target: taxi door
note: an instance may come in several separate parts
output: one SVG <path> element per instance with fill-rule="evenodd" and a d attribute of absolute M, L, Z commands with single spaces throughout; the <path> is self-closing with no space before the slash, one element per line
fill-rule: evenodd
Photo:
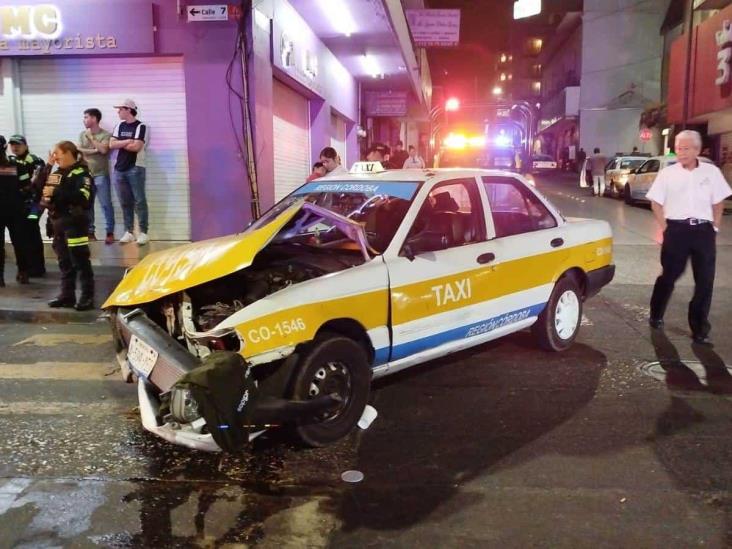
<path fill-rule="evenodd" d="M 501 293 L 502 282 L 494 267 L 497 256 L 495 243 L 488 240 L 483 196 L 475 177 L 448 179 L 436 184 L 428 193 L 399 248 L 386 258 L 390 281 L 392 344 L 389 373 L 476 344 L 472 336 L 485 334 L 500 322 L 503 304 L 492 299 Z"/>

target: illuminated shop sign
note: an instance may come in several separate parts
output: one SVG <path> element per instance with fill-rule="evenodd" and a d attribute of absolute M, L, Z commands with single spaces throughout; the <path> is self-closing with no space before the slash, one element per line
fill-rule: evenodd
<path fill-rule="evenodd" d="M 102 54 L 153 53 L 154 49 L 151 0 L 132 0 L 101 2 L 94 0 L 57 0 L 53 3 L 30 0 L 0 6 L 0 56 Z"/>
<path fill-rule="evenodd" d="M 48 4 L 35 6 L 10 6 L 0 7 L 0 32 L 3 39 L 23 38 L 30 39 L 39 38 L 54 39 L 58 37 L 62 30 L 61 13 L 57 6 Z"/>
<path fill-rule="evenodd" d="M 723 22 L 722 30 L 717 32 L 715 37 L 717 45 L 719 49 L 717 53 L 718 65 L 718 74 L 715 81 L 716 85 L 721 86 L 730 83 L 730 63 L 732 60 L 732 24 L 728 19 Z"/>

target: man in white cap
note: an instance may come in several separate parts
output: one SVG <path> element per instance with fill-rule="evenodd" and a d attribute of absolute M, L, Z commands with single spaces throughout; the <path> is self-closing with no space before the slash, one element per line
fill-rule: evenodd
<path fill-rule="evenodd" d="M 115 182 L 123 213 L 125 228 L 125 233 L 120 239 L 120 243 L 129 243 L 136 240 L 133 234 L 134 224 L 134 214 L 137 213 L 140 232 L 137 237 L 137 244 L 141 246 L 148 243 L 148 208 L 145 191 L 145 149 L 149 140 L 149 133 L 146 125 L 137 119 L 138 107 L 132 99 L 126 99 L 115 106 L 121 121 L 113 130 L 109 148 L 119 150 L 114 169 Z"/>

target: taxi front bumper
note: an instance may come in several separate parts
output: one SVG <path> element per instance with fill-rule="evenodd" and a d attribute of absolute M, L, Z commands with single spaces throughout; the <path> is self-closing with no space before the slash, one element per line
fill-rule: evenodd
<path fill-rule="evenodd" d="M 129 310 L 120 309 L 111 316 L 113 334 L 118 351 L 116 358 L 126 382 L 137 380 L 138 396 L 141 419 L 144 429 L 172 443 L 194 449 L 218 453 L 222 449 L 205 429 L 206 422 L 202 417 L 188 424 L 162 418 L 160 396 L 170 391 L 179 379 L 205 362 L 194 356 L 152 321 L 141 309 Z M 262 394 L 257 401 L 252 420 L 256 426 L 276 426 L 286 422 L 314 416 L 330 410 L 342 403 L 336 395 L 326 395 L 306 401 L 296 401 Z M 127 347 L 134 335 L 159 353 L 152 370 L 147 376 L 132 365 L 127 357 Z M 249 434 L 250 441 L 263 433 L 265 429 L 260 429 Z"/>

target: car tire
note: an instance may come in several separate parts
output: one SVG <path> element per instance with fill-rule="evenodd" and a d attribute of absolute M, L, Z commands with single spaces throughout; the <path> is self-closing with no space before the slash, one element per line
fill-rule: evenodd
<path fill-rule="evenodd" d="M 573 276 L 563 276 L 556 284 L 546 306 L 533 326 L 532 331 L 540 347 L 545 350 L 557 352 L 564 351 L 572 345 L 578 334 L 582 316 L 582 297 L 579 285 Z"/>
<path fill-rule="evenodd" d="M 332 334 L 318 337 L 310 348 L 298 362 L 291 387 L 292 398 L 296 400 L 306 400 L 320 396 L 336 393 L 344 400 L 335 412 L 319 418 L 300 418 L 293 427 L 296 437 L 307 446 L 320 447 L 330 444 L 346 436 L 353 430 L 363 413 L 370 394 L 371 372 L 364 349 L 352 339 Z"/>
<path fill-rule="evenodd" d="M 624 200 L 627 205 L 631 205 L 631 206 L 635 205 L 635 201 L 632 196 L 631 186 L 628 182 L 624 187 Z"/>

